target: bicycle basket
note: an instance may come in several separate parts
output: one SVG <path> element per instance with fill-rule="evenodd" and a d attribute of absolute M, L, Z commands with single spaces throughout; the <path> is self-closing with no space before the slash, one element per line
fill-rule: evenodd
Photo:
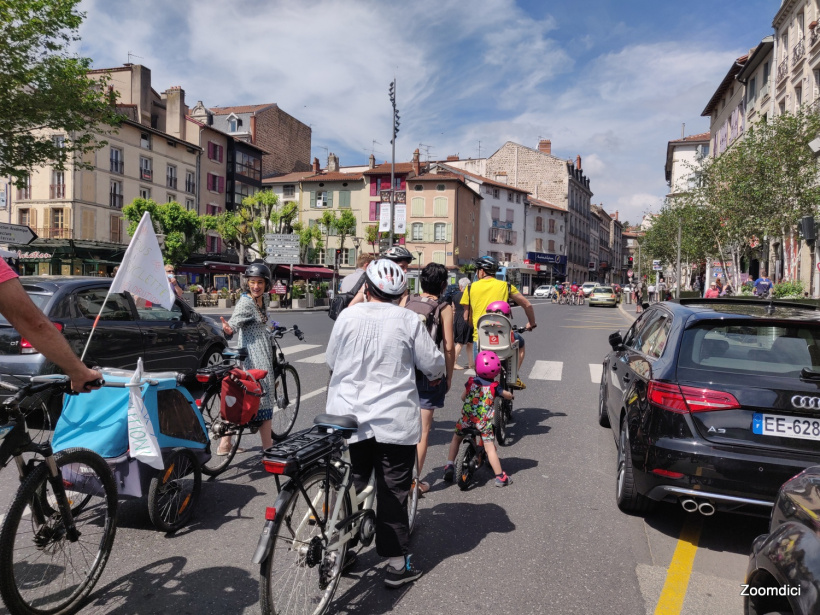
<path fill-rule="evenodd" d="M 294 434 L 283 441 L 275 444 L 263 452 L 263 465 L 268 473 L 292 476 L 320 460 L 330 455 L 337 448 L 341 446 L 342 441 L 337 433 L 322 433 L 315 426 L 314 428 Z"/>
<path fill-rule="evenodd" d="M 222 381 L 220 404 L 220 414 L 224 420 L 239 425 L 244 425 L 250 422 L 258 412 L 261 400 L 265 393 L 261 380 L 267 376 L 267 370 L 242 370 L 237 368 L 230 371 L 228 375 Z"/>

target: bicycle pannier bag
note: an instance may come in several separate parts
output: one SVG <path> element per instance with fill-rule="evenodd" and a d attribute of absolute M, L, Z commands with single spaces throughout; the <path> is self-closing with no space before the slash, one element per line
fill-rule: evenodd
<path fill-rule="evenodd" d="M 359 280 L 350 292 L 344 293 L 334 293 L 334 296 L 330 303 L 328 314 L 331 319 L 335 321 L 343 310 L 349 306 L 353 299 L 359 292 L 365 281 L 365 273 L 363 272 Z"/>
<path fill-rule="evenodd" d="M 261 380 L 267 376 L 267 371 L 254 369 L 245 371 L 238 369 L 232 369 L 222 382 L 220 405 L 220 413 L 223 419 L 231 423 L 243 425 L 251 421 L 257 414 L 261 400 L 265 393 Z"/>

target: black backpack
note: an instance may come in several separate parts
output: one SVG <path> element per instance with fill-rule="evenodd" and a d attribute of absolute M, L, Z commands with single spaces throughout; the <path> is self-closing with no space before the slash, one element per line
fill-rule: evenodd
<path fill-rule="evenodd" d="M 443 331 L 441 317 L 442 309 L 448 304 L 440 300 L 421 296 L 417 294 L 409 296 L 404 307 L 418 314 L 428 332 L 431 336 L 437 346 L 440 345 L 443 339 Z"/>
<path fill-rule="evenodd" d="M 330 303 L 328 315 L 331 319 L 335 321 L 343 310 L 349 306 L 352 301 L 359 292 L 365 281 L 366 272 L 362 272 L 359 280 L 350 292 L 344 293 L 334 293 L 334 296 Z"/>

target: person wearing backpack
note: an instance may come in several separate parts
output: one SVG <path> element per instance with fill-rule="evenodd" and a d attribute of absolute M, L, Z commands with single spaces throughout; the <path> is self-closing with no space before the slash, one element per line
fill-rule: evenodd
<path fill-rule="evenodd" d="M 454 361 L 453 306 L 446 302 L 440 301 L 440 297 L 447 285 L 447 270 L 442 264 L 430 263 L 423 268 L 420 275 L 421 295 L 410 295 L 403 307 L 418 314 L 437 347 L 443 343 L 443 351 L 445 359 L 445 379 L 430 380 L 420 371 L 416 370 L 416 385 L 418 392 L 421 411 L 421 434 L 417 449 L 419 477 L 421 476 L 428 446 L 428 438 L 435 409 L 443 407 L 445 396 L 451 387 Z M 422 494 L 430 490 L 429 483 L 422 481 L 418 486 Z"/>

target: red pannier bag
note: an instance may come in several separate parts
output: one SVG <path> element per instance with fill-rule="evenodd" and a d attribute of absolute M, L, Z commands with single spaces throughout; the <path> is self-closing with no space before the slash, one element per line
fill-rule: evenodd
<path fill-rule="evenodd" d="M 261 399 L 265 393 L 261 380 L 267 376 L 267 370 L 252 369 L 245 371 L 237 368 L 232 370 L 222 381 L 220 405 L 220 413 L 223 419 L 231 423 L 242 425 L 249 423 L 257 414 Z"/>

